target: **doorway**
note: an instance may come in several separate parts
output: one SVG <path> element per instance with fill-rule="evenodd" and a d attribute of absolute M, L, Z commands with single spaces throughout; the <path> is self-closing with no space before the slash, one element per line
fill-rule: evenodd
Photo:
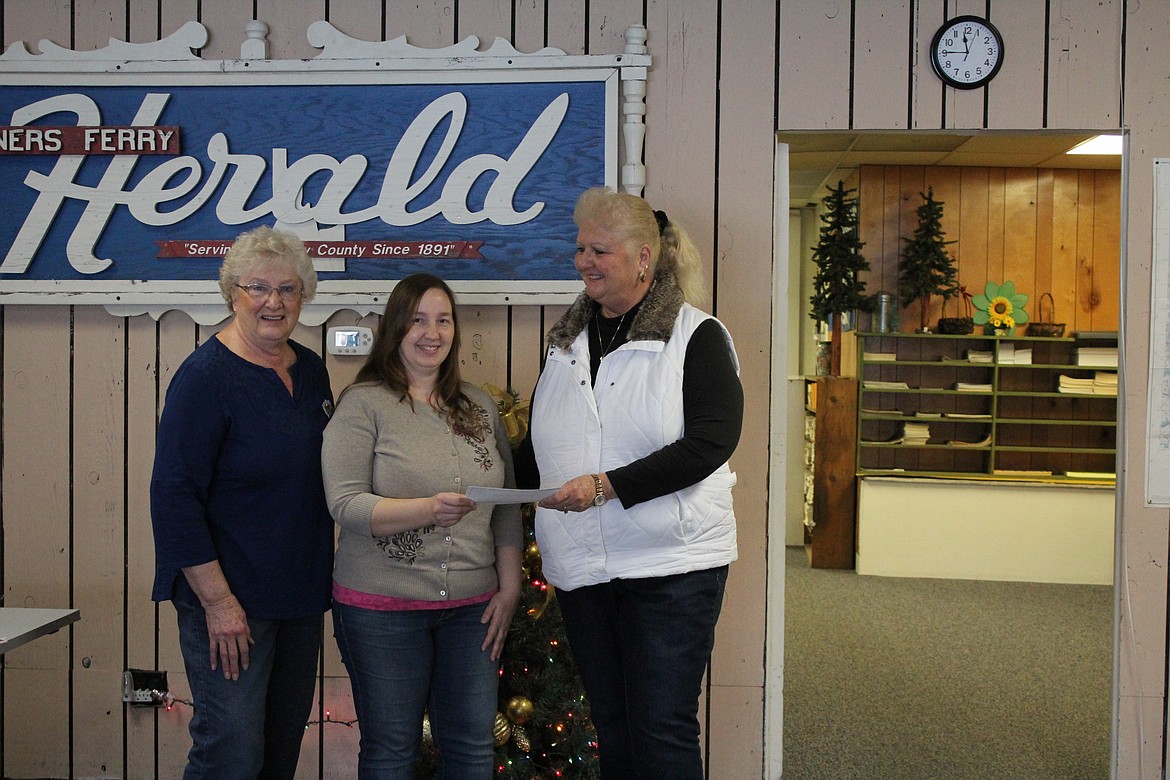
<path fill-rule="evenodd" d="M 779 354 L 789 353 L 786 362 L 774 360 L 774 365 L 786 366 L 787 398 L 774 404 L 773 413 L 784 414 L 786 435 L 785 457 L 773 463 L 772 484 L 787 484 L 788 501 L 773 501 L 774 510 L 770 514 L 771 538 L 778 538 L 782 527 L 786 544 L 794 549 L 803 544 L 800 507 L 803 424 L 803 379 L 812 372 L 815 326 L 801 310 L 808 297 L 808 273 L 801 274 L 799 258 L 816 240 L 817 205 L 827 186 L 855 179 L 862 166 L 905 167 L 960 166 L 974 168 L 1030 168 L 1062 171 L 1058 176 L 1069 177 L 1068 171 L 1112 171 L 1119 188 L 1116 203 L 1120 204 L 1120 157 L 1064 159 L 1064 151 L 1091 133 L 975 133 L 959 134 L 906 132 L 894 133 L 780 133 L 777 157 L 777 252 L 787 251 L 792 263 L 777 262 L 777 294 L 785 297 L 783 309 L 777 300 L 777 320 L 783 320 L 792 334 Z M 768 740 L 781 729 L 775 723 L 783 718 L 776 707 L 768 707 Z M 783 638 L 778 648 L 771 634 L 767 658 L 783 658 Z M 781 695 L 776 688 L 785 682 L 770 674 L 769 700 L 775 701 Z M 1120 272 L 1115 265 L 1108 275 L 1115 291 L 1120 287 Z M 770 777 L 778 773 L 779 757 L 768 755 Z M 786 581 L 782 572 L 769 578 L 770 582 Z M 1107 713 L 1111 706 L 1107 691 L 1103 705 Z M 1101 629 L 1111 635 L 1108 617 Z M 1103 669 L 1104 679 L 1111 681 L 1111 670 Z M 1108 754 L 1101 756 L 1102 765 L 1108 766 Z M 1120 236 L 1113 243 L 1120 254 Z M 1120 224 L 1120 205 L 1114 207 Z"/>

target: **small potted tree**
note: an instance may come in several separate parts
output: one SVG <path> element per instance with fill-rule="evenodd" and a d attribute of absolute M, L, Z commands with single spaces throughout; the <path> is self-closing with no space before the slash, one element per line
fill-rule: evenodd
<path fill-rule="evenodd" d="M 944 302 L 960 294 L 956 266 L 946 246 L 954 242 L 945 240 L 941 224 L 944 203 L 934 199 L 932 187 L 925 193 L 919 193 L 924 202 L 917 209 L 918 225 L 912 238 L 902 238 L 905 243 L 899 263 L 899 286 L 903 305 L 920 301 L 920 333 L 931 333 L 927 323 L 930 309 L 930 298 L 935 295 L 941 296 Z"/>
<path fill-rule="evenodd" d="M 831 349 L 830 374 L 839 377 L 841 370 L 840 360 L 841 318 L 843 314 L 868 307 L 870 301 L 864 294 L 866 284 L 858 276 L 870 267 L 860 251 L 863 243 L 858 236 L 857 199 L 851 196 L 856 190 L 845 188 L 843 181 L 839 181 L 836 188 L 831 187 L 823 201 L 826 211 L 820 218 L 822 222 L 818 244 L 813 249 L 813 260 L 817 267 L 813 282 L 814 292 L 810 299 L 810 316 L 814 321 L 828 323 L 831 328 Z"/>

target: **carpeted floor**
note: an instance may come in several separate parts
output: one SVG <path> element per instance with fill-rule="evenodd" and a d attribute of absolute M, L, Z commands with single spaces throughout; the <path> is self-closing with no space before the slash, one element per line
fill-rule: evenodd
<path fill-rule="evenodd" d="M 872 577 L 845 571 L 810 569 L 803 548 L 788 548 L 785 590 L 784 780 L 883 780 L 1108 779 L 1110 744 L 1113 592 L 1111 587 Z"/>

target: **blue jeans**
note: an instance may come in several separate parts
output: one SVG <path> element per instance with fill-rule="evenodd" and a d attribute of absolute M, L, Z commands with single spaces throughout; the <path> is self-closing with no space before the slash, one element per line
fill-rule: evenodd
<path fill-rule="evenodd" d="M 414 780 L 424 713 L 427 709 L 439 762 L 439 778 L 453 780 L 489 780 L 494 774 L 494 749 L 493 728 L 497 705 L 499 666 L 482 647 L 488 627 L 480 622 L 486 604 L 431 610 L 375 611 L 334 602 L 333 611 L 335 636 L 350 679 L 360 731 L 359 777 L 383 780 Z"/>
<path fill-rule="evenodd" d="M 597 730 L 602 779 L 611 780 L 634 778 L 641 780 L 701 780 L 704 772 L 699 742 L 698 699 L 714 641 L 714 630 L 721 608 L 728 566 L 713 569 L 652 578 L 619 580 L 556 593 L 569 643 L 589 701 L 592 720 Z"/>
<path fill-rule="evenodd" d="M 225 679 L 221 670 L 211 670 L 208 631 L 203 609 L 176 601 L 180 644 L 195 709 L 189 728 L 193 742 L 183 779 L 207 778 L 213 780 L 268 778 L 294 778 L 306 725 L 311 713 L 323 632 L 323 615 L 287 620 L 247 619 L 253 640 L 248 668 L 234 681 Z"/>

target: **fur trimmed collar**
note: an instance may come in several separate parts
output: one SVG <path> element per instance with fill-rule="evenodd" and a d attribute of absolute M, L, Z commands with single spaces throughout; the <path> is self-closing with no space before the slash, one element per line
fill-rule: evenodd
<path fill-rule="evenodd" d="M 683 296 L 671 272 L 661 269 L 656 273 L 654 281 L 642 301 L 637 314 L 630 327 L 627 341 L 653 340 L 665 342 L 669 340 L 677 316 L 684 302 Z M 582 292 L 569 309 L 548 332 L 548 343 L 566 351 L 578 336 L 588 325 L 601 306 Z"/>

